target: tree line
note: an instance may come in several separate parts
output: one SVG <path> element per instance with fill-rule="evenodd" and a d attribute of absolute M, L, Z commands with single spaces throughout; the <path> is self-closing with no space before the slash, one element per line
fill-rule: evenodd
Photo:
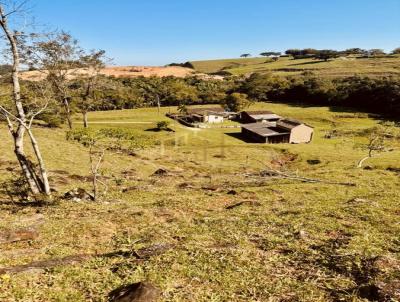
<path fill-rule="evenodd" d="M 160 78 L 156 77 L 118 78 L 100 76 L 93 90 L 89 100 L 82 102 L 82 79 L 70 79 L 68 86 L 69 114 L 80 113 L 86 116 L 88 111 L 104 110 L 132 109 L 142 107 L 151 107 L 211 104 L 220 104 L 234 111 L 244 107 L 239 104 L 248 104 L 248 102 L 280 102 L 327 106 L 343 106 L 366 112 L 395 116 L 400 114 L 400 78 L 392 76 L 376 78 L 357 76 L 330 79 L 317 77 L 312 74 L 306 73 L 302 76 L 278 76 L 271 74 L 255 74 L 248 77 L 228 77 L 222 80 L 210 79 L 204 79 L 197 77 L 182 78 L 170 77 Z M 49 105 L 46 111 L 37 116 L 51 126 L 59 126 L 64 122 L 68 123 L 67 113 L 63 101 L 55 101 Z M 37 83 L 27 82 L 22 82 L 22 91 L 35 94 L 37 89 Z M 85 121 L 85 127 L 91 121 Z M 238 105 L 230 105 L 234 102 Z"/>
<path fill-rule="evenodd" d="M 312 48 L 298 49 L 289 49 L 284 52 L 286 56 L 290 56 L 296 59 L 313 58 L 322 60 L 326 61 L 330 59 L 339 57 L 343 56 L 356 55 L 364 57 L 372 57 L 390 55 L 395 55 L 400 54 L 400 46 L 391 52 L 387 53 L 382 49 L 375 48 L 373 49 L 351 48 L 344 50 L 323 49 L 321 50 Z M 268 51 L 264 51 L 259 54 L 260 56 L 269 57 L 276 57 L 283 56 L 281 52 Z M 251 57 L 251 53 L 245 53 L 239 56 L 245 58 Z"/>

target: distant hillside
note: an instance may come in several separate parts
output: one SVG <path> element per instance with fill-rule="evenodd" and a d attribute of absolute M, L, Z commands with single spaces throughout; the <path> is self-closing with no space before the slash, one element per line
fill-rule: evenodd
<path fill-rule="evenodd" d="M 152 76 L 165 77 L 169 76 L 182 77 L 186 77 L 191 75 L 196 74 L 196 71 L 190 68 L 188 68 L 177 66 L 157 67 L 159 66 L 117 66 L 113 67 L 107 67 L 102 70 L 101 73 L 107 76 L 122 77 L 137 77 L 141 76 L 148 77 Z M 38 71 L 27 71 L 21 73 L 22 79 L 27 80 L 41 80 L 46 76 L 46 72 Z M 73 69 L 69 74 L 70 78 L 74 78 L 83 75 L 87 73 L 87 70 L 83 69 Z"/>
<path fill-rule="evenodd" d="M 271 72 L 278 75 L 300 75 L 305 71 L 309 71 L 321 76 L 330 77 L 342 77 L 357 74 L 373 76 L 400 75 L 400 56 L 386 56 L 382 57 L 369 58 L 353 57 L 342 57 L 326 62 L 310 58 L 306 59 L 297 59 L 295 60 L 290 57 L 281 57 L 277 62 L 269 58 L 260 57 L 254 58 L 226 59 L 219 60 L 193 61 L 190 62 L 197 72 L 208 73 L 226 73 L 234 75 L 241 75 L 250 74 L 255 72 L 264 73 Z"/>

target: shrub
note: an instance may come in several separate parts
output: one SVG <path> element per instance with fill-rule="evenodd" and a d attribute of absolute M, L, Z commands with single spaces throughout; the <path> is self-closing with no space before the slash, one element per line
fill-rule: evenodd
<path fill-rule="evenodd" d="M 163 130 L 167 131 L 165 130 L 169 130 L 169 122 L 167 121 L 161 121 L 157 122 L 157 129 L 161 131 Z"/>
<path fill-rule="evenodd" d="M 154 137 L 148 134 L 144 134 L 138 130 L 133 129 L 113 128 L 89 129 L 80 129 L 72 130 L 67 132 L 67 140 L 74 140 L 87 147 L 91 145 L 95 141 L 101 141 L 102 144 L 105 145 L 107 150 L 122 151 L 122 152 L 133 153 L 136 151 L 154 146 L 158 144 Z"/>

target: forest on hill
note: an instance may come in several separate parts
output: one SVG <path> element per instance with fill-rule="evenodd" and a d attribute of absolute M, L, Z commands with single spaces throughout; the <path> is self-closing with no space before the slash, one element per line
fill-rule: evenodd
<path fill-rule="evenodd" d="M 212 104 L 218 104 L 225 106 L 228 98 L 233 94 L 241 93 L 244 102 L 280 102 L 313 106 L 338 106 L 352 108 L 361 112 L 367 112 L 385 115 L 392 118 L 400 115 L 400 77 L 385 77 L 375 78 L 359 76 L 331 79 L 317 77 L 313 75 L 305 75 L 301 77 L 285 77 L 268 74 L 259 74 L 255 73 L 249 77 L 227 77 L 222 80 L 206 79 L 195 77 L 180 78 L 172 77 L 156 77 L 118 78 L 99 76 L 90 98 L 82 99 L 82 90 L 85 83 L 78 79 L 69 81 L 66 87 L 65 94 L 69 101 L 69 111 L 86 115 L 89 111 L 127 109 L 156 106 L 168 106 Z M 50 126 L 58 126 L 65 122 L 67 118 L 65 108 L 58 106 L 57 96 L 55 97 L 46 111 L 37 116 Z M 34 95 L 41 86 L 38 82 L 22 81 L 22 93 L 25 98 L 33 100 Z M 10 85 L 6 77 L 3 76 L 1 86 L 4 91 Z"/>

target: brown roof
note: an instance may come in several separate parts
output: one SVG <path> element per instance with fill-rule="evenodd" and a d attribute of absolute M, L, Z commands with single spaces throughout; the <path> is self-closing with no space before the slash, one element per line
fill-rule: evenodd
<path fill-rule="evenodd" d="M 274 114 L 274 112 L 270 111 L 266 111 L 267 110 L 263 111 L 244 111 L 241 113 L 247 113 L 249 115 L 259 115 Z"/>
<path fill-rule="evenodd" d="M 187 112 L 190 114 L 199 114 L 203 115 L 209 113 L 222 113 L 226 111 L 221 107 L 211 107 L 209 108 L 188 108 Z"/>
<path fill-rule="evenodd" d="M 261 136 L 267 137 L 270 136 L 274 136 L 290 134 L 287 130 L 277 127 L 271 125 L 267 123 L 251 123 L 241 127 L 252 132 L 256 133 Z"/>
<path fill-rule="evenodd" d="M 291 129 L 290 130 L 300 125 L 305 125 L 312 128 L 312 127 L 302 122 L 297 120 L 291 119 L 286 118 L 286 119 L 279 120 L 277 123 L 277 126 L 280 127 L 287 129 Z"/>

